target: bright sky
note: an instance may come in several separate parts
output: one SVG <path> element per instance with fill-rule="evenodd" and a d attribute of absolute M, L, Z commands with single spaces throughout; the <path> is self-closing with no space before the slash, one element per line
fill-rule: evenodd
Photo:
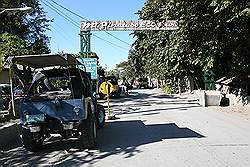
<path fill-rule="evenodd" d="M 93 21 L 100 20 L 138 20 L 138 15 L 134 14 L 143 7 L 145 0 L 87 0 L 55 0 L 56 2 L 73 11 L 84 17 L 89 20 Z M 48 19 L 54 19 L 54 22 L 52 23 L 50 28 L 51 30 L 48 34 L 51 38 L 50 44 L 52 52 L 55 53 L 63 51 L 69 53 L 80 53 L 80 47 L 79 28 L 71 24 L 62 17 L 60 16 L 54 11 L 45 5 L 43 4 L 50 2 L 53 4 L 50 0 L 41 0 L 41 3 L 47 13 Z M 116 64 L 127 59 L 130 46 L 112 37 L 104 32 L 96 32 L 92 32 L 92 33 L 102 38 L 122 47 L 123 49 L 112 45 L 93 36 L 91 38 L 91 51 L 96 52 L 100 59 L 100 63 L 104 68 L 106 65 L 109 70 L 114 68 Z M 130 31 L 108 31 L 122 40 L 130 44 L 134 42 L 133 36 L 128 34 L 133 33 Z M 65 13 L 80 26 L 81 19 L 73 15 L 59 7 L 55 6 L 56 7 Z"/>

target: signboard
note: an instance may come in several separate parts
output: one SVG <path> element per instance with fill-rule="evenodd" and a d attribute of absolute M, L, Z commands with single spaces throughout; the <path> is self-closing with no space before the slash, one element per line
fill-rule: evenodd
<path fill-rule="evenodd" d="M 82 21 L 81 24 L 81 31 L 126 31 L 145 30 L 174 30 L 178 29 L 177 21 L 173 20 L 168 20 L 164 22 L 157 22 L 149 20 L 139 20 L 135 21 Z"/>
<path fill-rule="evenodd" d="M 100 92 L 104 94 L 107 94 L 108 95 L 114 91 L 114 87 L 111 83 L 107 81 L 108 82 L 104 82 L 100 85 L 99 89 L 99 93 Z"/>
<path fill-rule="evenodd" d="M 86 70 L 86 72 L 90 72 L 91 74 L 91 79 L 97 79 L 97 59 L 95 58 L 80 58 L 79 61 L 85 66 Z"/>

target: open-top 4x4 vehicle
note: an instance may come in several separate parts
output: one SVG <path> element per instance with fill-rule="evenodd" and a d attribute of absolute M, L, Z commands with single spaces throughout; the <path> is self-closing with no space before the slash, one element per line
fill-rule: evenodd
<path fill-rule="evenodd" d="M 65 55 L 44 55 L 11 57 L 7 60 L 11 63 L 12 77 L 12 84 L 16 84 L 12 87 L 13 94 L 17 94 L 14 99 L 19 101 L 15 108 L 19 112 L 22 129 L 22 139 L 24 147 L 29 150 L 35 151 L 42 145 L 44 140 L 52 134 L 59 134 L 65 138 L 78 137 L 85 148 L 90 148 L 95 147 L 97 135 L 97 128 L 104 127 L 105 117 L 105 111 L 103 107 L 97 103 L 96 99 L 93 93 L 90 73 L 84 72 L 80 67 L 84 67 L 73 55 L 67 54 Z M 22 70 L 19 69 L 21 64 Z"/>

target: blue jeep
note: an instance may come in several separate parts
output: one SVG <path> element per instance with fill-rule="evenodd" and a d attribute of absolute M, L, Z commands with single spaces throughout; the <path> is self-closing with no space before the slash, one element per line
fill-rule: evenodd
<path fill-rule="evenodd" d="M 104 127 L 105 117 L 105 113 L 104 108 L 100 105 L 98 105 L 92 88 L 90 73 L 84 72 L 81 68 L 77 68 L 81 65 L 72 55 L 40 55 L 38 56 L 27 56 L 15 57 L 9 60 L 14 64 L 20 64 L 25 66 L 29 66 L 32 70 L 32 79 L 28 82 L 21 79 L 27 71 L 17 72 L 18 68 L 12 68 L 18 76 L 19 79 L 14 80 L 13 83 L 24 82 L 18 85 L 24 85 L 23 94 L 19 95 L 19 105 L 14 108 L 19 111 L 22 132 L 22 140 L 25 148 L 31 151 L 35 151 L 42 146 L 44 140 L 52 134 L 59 134 L 64 138 L 78 137 L 85 148 L 90 148 L 95 147 L 97 135 L 97 128 Z"/>

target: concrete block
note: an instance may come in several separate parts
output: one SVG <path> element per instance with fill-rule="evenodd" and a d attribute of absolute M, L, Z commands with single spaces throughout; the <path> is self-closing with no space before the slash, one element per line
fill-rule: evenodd
<path fill-rule="evenodd" d="M 208 106 L 220 106 L 220 103 L 222 95 L 221 95 L 220 91 L 205 91 L 205 105 Z"/>
<path fill-rule="evenodd" d="M 200 97 L 199 100 L 201 106 L 205 107 L 205 106 L 206 102 L 205 104 L 206 100 L 205 98 L 206 96 L 206 92 L 204 90 L 200 90 L 199 93 L 200 94 L 199 97 Z"/>

